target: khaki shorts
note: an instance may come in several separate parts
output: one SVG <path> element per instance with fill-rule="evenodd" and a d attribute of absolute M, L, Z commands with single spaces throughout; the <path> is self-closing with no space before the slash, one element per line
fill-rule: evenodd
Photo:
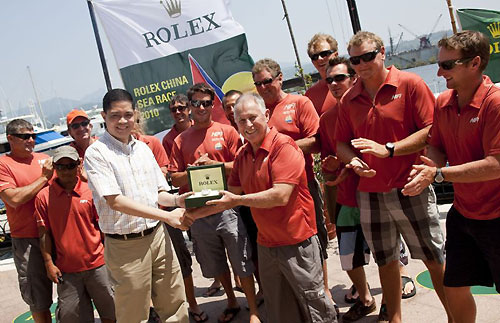
<path fill-rule="evenodd" d="M 29 306 L 31 312 L 42 312 L 50 309 L 52 302 L 52 283 L 47 276 L 43 259 L 40 250 L 39 243 L 39 239 L 35 238 L 12 238 L 12 249 L 14 261 L 17 271 L 21 295 L 23 299 Z"/>

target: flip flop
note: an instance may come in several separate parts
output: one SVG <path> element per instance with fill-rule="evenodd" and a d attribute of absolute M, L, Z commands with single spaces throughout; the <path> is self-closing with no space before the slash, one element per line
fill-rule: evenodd
<path fill-rule="evenodd" d="M 235 308 L 226 308 L 223 312 L 224 318 L 225 318 L 224 320 L 218 319 L 218 323 L 227 323 L 232 321 L 240 311 L 242 309 L 239 307 Z M 228 321 L 226 316 L 231 315 L 231 316 Z"/>
<path fill-rule="evenodd" d="M 191 318 L 196 322 L 203 322 L 207 321 L 209 317 L 208 316 L 204 311 L 202 311 L 199 313 L 192 312 L 191 310 L 188 310 L 188 313 Z"/>
<path fill-rule="evenodd" d="M 203 297 L 209 297 L 213 296 L 218 293 L 221 289 L 222 286 L 210 286 L 204 294 L 203 292 Z"/>
<path fill-rule="evenodd" d="M 235 291 L 237 291 L 243 293 L 245 292 L 243 290 L 242 287 L 238 286 L 235 286 L 233 289 Z"/>
<path fill-rule="evenodd" d="M 407 299 L 412 297 L 416 295 L 416 287 L 414 282 L 411 277 L 405 276 L 401 276 L 402 282 L 402 299 Z M 413 287 L 413 288 L 410 293 L 405 293 L 405 287 L 407 283 L 412 283 Z"/>
<path fill-rule="evenodd" d="M 351 297 L 348 297 L 347 293 L 344 297 L 345 302 L 351 304 L 356 303 L 359 299 L 359 294 L 358 297 L 352 297 L 357 291 L 356 287 L 353 284 L 350 288 L 350 291 Z"/>

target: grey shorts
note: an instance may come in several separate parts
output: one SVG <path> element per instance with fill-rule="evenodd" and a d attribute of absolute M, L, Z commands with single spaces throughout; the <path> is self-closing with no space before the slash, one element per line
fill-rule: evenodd
<path fill-rule="evenodd" d="M 47 276 L 43 259 L 40 250 L 39 243 L 39 239 L 35 238 L 12 238 L 12 249 L 14 261 L 17 271 L 21 295 L 23 299 L 29 306 L 31 312 L 40 312 L 49 310 L 52 303 L 52 283 Z"/>
<path fill-rule="evenodd" d="M 63 283 L 57 284 L 58 304 L 56 311 L 56 316 L 57 322 L 65 323 L 82 322 L 94 322 L 94 310 L 92 304 L 94 304 L 99 314 L 100 318 L 115 320 L 114 294 L 109 280 L 106 267 L 104 265 L 97 268 L 77 273 L 62 273 Z"/>
<path fill-rule="evenodd" d="M 178 260 L 180 265 L 183 278 L 185 278 L 192 274 L 192 258 L 185 241 L 182 230 L 175 228 L 165 224 Z"/>
<path fill-rule="evenodd" d="M 325 222 L 323 203 L 322 195 L 319 183 L 316 179 L 312 179 L 314 180 L 308 181 L 308 188 L 314 202 L 314 205 L 316 218 L 317 234 L 319 241 L 321 249 L 321 255 L 324 260 L 328 258 L 327 248 L 328 244 L 328 234 Z"/>
<path fill-rule="evenodd" d="M 252 255 L 251 247 L 244 223 L 238 213 L 235 209 L 231 209 L 201 219 L 197 219 L 191 226 L 191 231 L 195 256 L 201 267 L 203 276 L 207 278 L 213 278 L 229 270 L 227 263 L 226 250 L 233 269 L 238 276 L 245 277 L 252 275 L 255 269 L 251 259 Z"/>
<path fill-rule="evenodd" d="M 360 220 L 365 238 L 374 256 L 376 262 L 380 267 L 400 258 L 401 235 L 409 249 L 412 258 L 424 260 L 433 260 L 440 263 L 444 263 L 444 237 L 439 224 L 439 214 L 436 203 L 436 198 L 432 188 L 426 188 L 420 195 L 411 197 L 403 195 L 400 189 L 394 189 L 386 193 L 372 193 L 358 192 L 358 203 L 360 210 Z"/>
<path fill-rule="evenodd" d="M 258 245 L 259 259 L 259 271 L 264 293 L 268 322 L 282 323 L 337 322 L 335 308 L 331 300 L 325 293 L 324 289 L 323 274 L 318 237 L 315 235 L 295 245 L 276 247 L 271 248 Z"/>

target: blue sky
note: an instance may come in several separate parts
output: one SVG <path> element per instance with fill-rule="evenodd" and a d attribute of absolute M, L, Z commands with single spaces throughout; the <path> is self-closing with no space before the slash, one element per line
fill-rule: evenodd
<path fill-rule="evenodd" d="M 106 88 L 95 43 L 86 0 L 55 0 L 33 1 L 21 0 L 3 1 L 0 13 L 0 25 L 2 29 L 0 36 L 1 49 L 0 64 L 0 108 L 7 106 L 7 99 L 13 108 L 26 105 L 34 96 L 26 67 L 30 66 L 42 101 L 56 96 L 73 99 L 80 99 L 88 94 Z M 250 53 L 255 60 L 265 57 L 270 57 L 283 64 L 295 62 L 295 58 L 280 0 L 256 0 L 252 1 L 232 0 L 230 7 L 234 17 L 246 30 Z M 356 0 L 362 28 L 376 33 L 388 40 L 388 26 L 393 35 L 399 35 L 402 30 L 397 23 L 401 23 L 417 34 L 429 33 L 440 13 L 444 14 L 435 30 L 452 28 L 445 0 L 386 0 L 382 1 Z M 307 62 L 306 47 L 308 41 L 316 31 L 333 34 L 338 39 L 341 54 L 346 52 L 345 44 L 353 34 L 345 0 L 286 0 L 287 6 L 302 62 Z M 455 8 L 485 8 L 500 11 L 500 0 L 452 0 Z M 122 85 L 112 52 L 101 29 L 101 35 L 113 86 L 118 87 Z M 402 39 L 414 39 L 406 31 Z"/>

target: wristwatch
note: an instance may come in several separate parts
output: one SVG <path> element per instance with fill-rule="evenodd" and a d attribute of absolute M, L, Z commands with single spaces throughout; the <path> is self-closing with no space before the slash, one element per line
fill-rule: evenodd
<path fill-rule="evenodd" d="M 434 181 L 437 183 L 442 183 L 444 181 L 444 177 L 442 173 L 442 169 L 441 168 L 437 168 L 436 170 L 436 174 L 434 178 Z"/>
<path fill-rule="evenodd" d="M 385 148 L 388 150 L 389 154 L 389 158 L 392 158 L 394 155 L 395 146 L 394 143 L 390 142 L 388 142 L 385 144 Z"/>

